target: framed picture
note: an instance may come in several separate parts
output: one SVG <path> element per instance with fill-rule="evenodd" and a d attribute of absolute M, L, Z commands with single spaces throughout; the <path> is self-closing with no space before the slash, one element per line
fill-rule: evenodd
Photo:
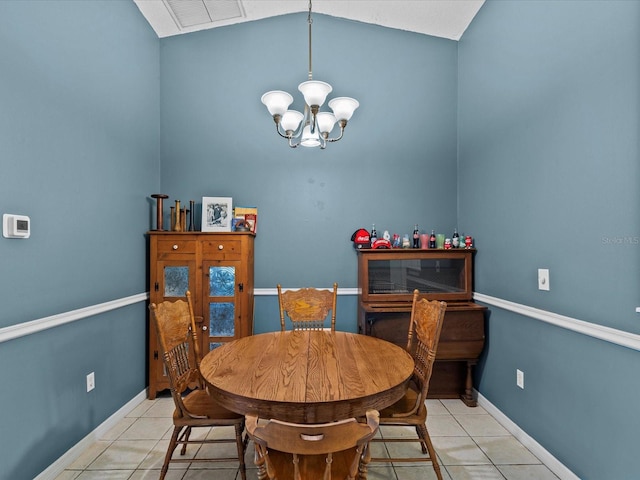
<path fill-rule="evenodd" d="M 202 215 L 201 232 L 231 232 L 233 214 L 232 201 L 232 197 L 203 197 L 202 202 Z"/>

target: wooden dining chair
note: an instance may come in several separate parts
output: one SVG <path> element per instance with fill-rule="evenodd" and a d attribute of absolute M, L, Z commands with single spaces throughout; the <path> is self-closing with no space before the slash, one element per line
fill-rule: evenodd
<path fill-rule="evenodd" d="M 334 282 L 332 290 L 309 288 L 304 288 L 297 290 L 283 290 L 279 283 L 277 286 L 280 314 L 281 330 L 286 331 L 285 316 L 290 318 L 293 330 L 320 330 L 325 328 L 325 320 L 330 312 L 331 316 L 330 329 L 335 332 L 337 293 L 338 284 Z"/>
<path fill-rule="evenodd" d="M 247 415 L 246 420 L 247 433 L 254 442 L 255 448 L 255 463 L 258 468 L 258 480 L 265 480 L 342 480 L 367 479 L 367 466 L 370 457 L 368 445 L 378 429 L 378 411 L 371 410 L 366 413 L 366 423 L 360 423 L 354 418 L 323 424 L 296 424 L 275 420 L 271 420 L 259 426 L 257 416 Z"/>
<path fill-rule="evenodd" d="M 199 350 L 190 292 L 186 292 L 186 300 L 168 301 L 157 304 L 152 303 L 149 308 L 163 354 L 163 359 L 175 408 L 173 415 L 173 423 L 174 427 L 160 475 L 160 480 L 165 478 L 170 462 L 218 462 L 239 461 L 242 480 L 246 480 L 246 473 L 244 455 L 248 437 L 243 438 L 244 416 L 230 411 L 216 403 L 208 393 L 199 368 Z M 193 458 L 174 458 L 173 454 L 179 444 L 183 445 L 179 455 L 184 456 L 188 444 L 209 444 L 212 443 L 236 443 L 237 457 Z M 192 429 L 198 427 L 233 427 L 235 431 L 235 438 L 205 439 L 190 439 Z"/>
<path fill-rule="evenodd" d="M 408 332 L 407 351 L 413 356 L 415 364 L 413 374 L 404 397 L 391 406 L 380 411 L 380 426 L 412 426 L 416 428 L 417 438 L 404 437 L 400 438 L 387 438 L 375 439 L 386 443 L 401 442 L 420 442 L 423 456 L 387 458 L 371 458 L 375 462 L 413 462 L 422 461 L 431 462 L 438 479 L 443 480 L 435 451 L 426 426 L 427 410 L 425 402 L 444 318 L 445 312 L 447 306 L 445 302 L 437 301 L 429 301 L 423 298 L 419 298 L 419 290 L 414 290 L 411 317 Z"/>

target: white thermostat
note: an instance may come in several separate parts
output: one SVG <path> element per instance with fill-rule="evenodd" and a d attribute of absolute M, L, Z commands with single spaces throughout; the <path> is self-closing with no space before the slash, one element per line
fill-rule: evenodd
<path fill-rule="evenodd" d="M 30 234 L 30 219 L 28 216 L 9 214 L 3 214 L 3 236 L 6 238 L 29 238 Z"/>

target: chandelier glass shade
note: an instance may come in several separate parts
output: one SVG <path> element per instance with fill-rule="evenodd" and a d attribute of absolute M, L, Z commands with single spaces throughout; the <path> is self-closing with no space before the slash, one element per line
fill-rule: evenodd
<path fill-rule="evenodd" d="M 280 90 L 270 91 L 264 94 L 261 99 L 262 103 L 266 106 L 276 125 L 277 133 L 288 141 L 290 147 L 295 148 L 299 145 L 307 147 L 319 147 L 324 149 L 328 143 L 340 140 L 343 136 L 346 125 L 359 105 L 358 101 L 349 97 L 338 97 L 329 101 L 328 105 L 332 112 L 324 112 L 320 111 L 332 89 L 330 84 L 312 79 L 311 32 L 312 27 L 311 10 L 312 6 L 310 0 L 308 18 L 309 40 L 309 63 L 308 80 L 298 85 L 298 90 L 302 93 L 305 102 L 304 113 L 294 110 L 289 110 L 289 106 L 293 103 L 293 98 L 289 93 Z M 329 136 L 336 123 L 339 125 L 340 131 L 339 136 L 331 138 Z"/>

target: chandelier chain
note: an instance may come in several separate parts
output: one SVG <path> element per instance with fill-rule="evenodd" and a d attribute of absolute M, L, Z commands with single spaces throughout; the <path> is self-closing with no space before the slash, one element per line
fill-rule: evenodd
<path fill-rule="evenodd" d="M 308 24 L 308 35 L 309 57 L 308 76 L 308 80 L 312 80 L 313 75 L 312 72 L 312 22 L 313 24 L 312 17 L 312 0 L 309 1 Z"/>

